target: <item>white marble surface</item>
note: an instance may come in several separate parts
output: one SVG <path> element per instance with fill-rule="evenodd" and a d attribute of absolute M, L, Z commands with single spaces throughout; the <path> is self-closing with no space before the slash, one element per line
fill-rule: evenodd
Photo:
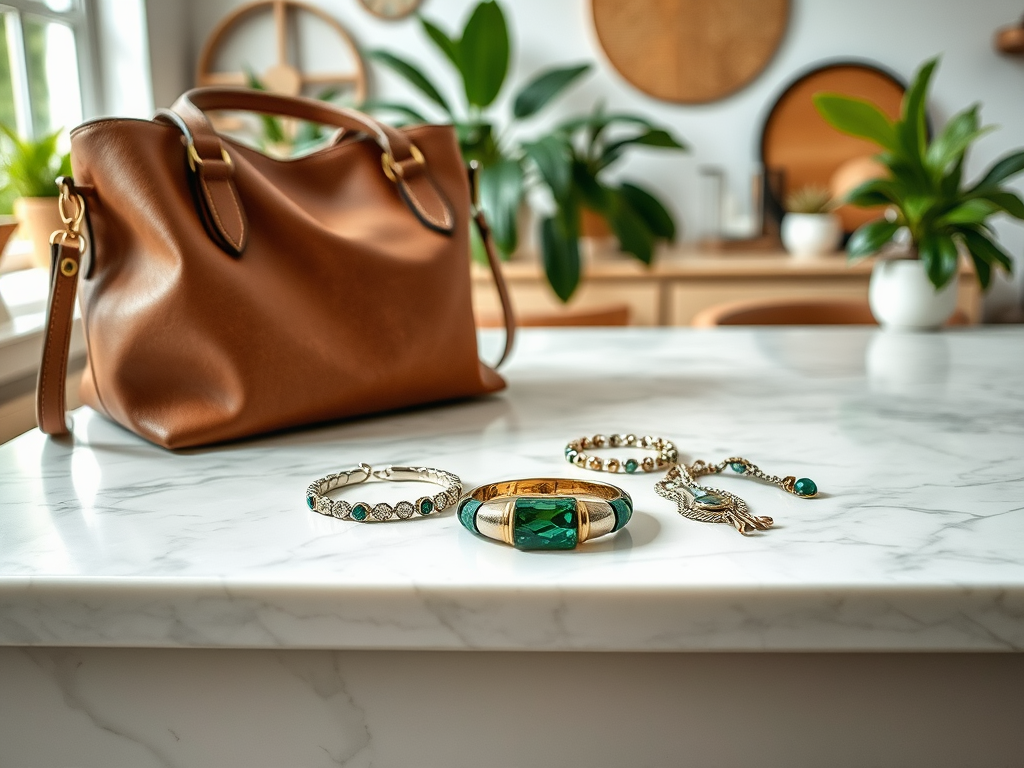
<path fill-rule="evenodd" d="M 1013 768 L 1022 765 L 1024 658 L 1021 654 L 507 653 L 65 648 L 0 648 L 0 765 L 16 768 L 293 768 L 550 768 L 602 768 L 696 766 L 707 768 Z"/>
<path fill-rule="evenodd" d="M 1018 650 L 1024 647 L 1024 331 L 989 328 L 906 336 L 852 329 L 525 331 L 507 373 L 511 389 L 496 397 L 287 434 L 227 447 L 173 454 L 149 445 L 85 409 L 76 413 L 74 445 L 48 441 L 35 431 L 0 447 L 0 644 L 15 645 L 380 649 L 607 650 Z M 765 534 L 745 539 L 728 527 L 687 521 L 653 491 L 654 476 L 618 476 L 638 507 L 628 529 L 571 553 L 522 553 L 463 531 L 453 514 L 374 526 L 323 518 L 304 507 L 303 488 L 317 475 L 360 462 L 434 465 L 460 474 L 467 486 L 503 478 L 556 474 L 601 479 L 564 462 L 561 448 L 569 438 L 597 431 L 652 433 L 673 437 L 684 456 L 714 459 L 741 453 L 772 473 L 813 477 L 824 495 L 805 501 L 738 477 L 721 482 L 778 523 Z M 407 492 L 404 485 L 380 486 L 374 499 Z"/>

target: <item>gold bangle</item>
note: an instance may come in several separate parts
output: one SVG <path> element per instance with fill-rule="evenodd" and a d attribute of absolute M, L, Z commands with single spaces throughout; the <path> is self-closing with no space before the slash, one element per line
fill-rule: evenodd
<path fill-rule="evenodd" d="M 629 520 L 633 511 L 632 498 L 623 490 L 610 484 L 557 478 L 534 478 L 501 482 L 480 486 L 461 501 L 458 511 L 459 521 L 470 531 L 511 545 L 520 550 L 569 550 L 586 541 L 620 530 Z"/>
<path fill-rule="evenodd" d="M 579 438 L 568 443 L 564 452 L 566 460 L 575 465 L 586 469 L 616 473 L 621 472 L 632 474 L 638 472 L 651 472 L 663 469 L 678 462 L 678 452 L 675 445 L 669 440 L 660 437 L 646 436 L 639 437 L 630 433 L 626 434 L 597 435 Z M 594 447 L 600 449 L 609 448 L 624 447 L 656 451 L 656 457 L 646 457 L 641 460 L 630 458 L 624 460 L 616 458 L 602 459 L 584 452 Z"/>

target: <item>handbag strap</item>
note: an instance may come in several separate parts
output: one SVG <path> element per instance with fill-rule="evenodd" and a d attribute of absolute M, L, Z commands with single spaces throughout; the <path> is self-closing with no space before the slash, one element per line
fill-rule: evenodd
<path fill-rule="evenodd" d="M 474 221 L 484 245 L 489 265 L 495 282 L 502 308 L 506 334 L 503 352 L 494 367 L 496 369 L 501 367 L 510 355 L 513 349 L 516 329 L 516 323 L 510 297 L 499 259 L 496 251 L 491 231 L 484 214 L 480 208 L 476 206 L 474 214 Z"/>
<path fill-rule="evenodd" d="M 405 133 L 385 125 L 362 113 L 309 98 L 284 96 L 243 88 L 207 87 L 193 89 L 183 94 L 169 110 L 158 110 L 156 118 L 177 126 L 185 140 L 188 161 L 197 183 L 200 212 L 214 241 L 230 255 L 239 256 L 244 251 L 248 235 L 248 225 L 244 209 L 234 182 L 234 161 L 205 113 L 210 110 L 236 110 L 293 117 L 366 135 L 380 147 L 383 171 L 396 186 L 401 198 L 425 227 L 444 234 L 451 234 L 456 223 L 451 205 L 430 176 L 427 159 Z"/>
<path fill-rule="evenodd" d="M 73 318 L 82 249 L 82 238 L 78 237 L 74 239 L 59 238 L 51 247 L 51 262 L 50 283 L 47 310 L 47 324 L 44 338 L 42 359 L 38 374 L 36 392 L 36 411 L 37 423 L 41 431 L 49 435 L 66 435 L 70 432 L 66 419 L 66 378 Z"/>

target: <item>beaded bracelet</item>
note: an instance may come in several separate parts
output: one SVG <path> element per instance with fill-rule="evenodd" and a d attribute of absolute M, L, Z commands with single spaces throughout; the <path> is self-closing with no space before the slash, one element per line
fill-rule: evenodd
<path fill-rule="evenodd" d="M 599 434 L 589 438 L 583 437 L 572 441 L 565 447 L 565 459 L 571 463 L 586 469 L 616 473 L 621 471 L 631 474 L 638 472 L 653 472 L 674 464 L 678 461 L 678 452 L 674 444 L 665 438 L 650 436 L 639 437 L 631 433 L 626 435 L 616 434 L 607 435 Z M 656 451 L 655 457 L 645 457 L 641 460 L 630 458 L 623 460 L 616 458 L 603 459 L 584 453 L 588 448 L 628 447 Z"/>

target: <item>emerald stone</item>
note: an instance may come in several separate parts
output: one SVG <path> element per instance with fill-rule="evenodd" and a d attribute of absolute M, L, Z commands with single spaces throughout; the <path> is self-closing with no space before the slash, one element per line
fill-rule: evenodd
<path fill-rule="evenodd" d="M 427 515 L 434 511 L 435 506 L 431 500 L 426 498 L 422 498 L 419 503 L 419 511 L 421 515 Z"/>
<path fill-rule="evenodd" d="M 472 498 L 466 498 L 461 504 L 459 508 L 458 515 L 459 519 L 463 526 L 474 533 L 478 533 L 476 525 L 476 512 L 482 503 Z"/>
<path fill-rule="evenodd" d="M 315 508 L 315 501 L 313 496 L 307 496 L 306 499 L 308 507 L 312 510 L 316 509 Z"/>
<path fill-rule="evenodd" d="M 724 506 L 727 504 L 726 499 L 716 494 L 698 491 L 695 495 L 694 502 L 702 506 L 709 508 L 716 508 Z"/>
<path fill-rule="evenodd" d="M 631 517 L 633 509 L 631 499 L 627 494 L 621 498 L 615 499 L 609 502 L 614 512 L 616 521 L 612 532 L 618 531 L 627 524 Z"/>
<path fill-rule="evenodd" d="M 365 505 L 360 503 L 355 505 L 352 509 L 351 513 L 351 517 L 358 521 L 364 521 L 368 515 L 369 511 Z"/>
<path fill-rule="evenodd" d="M 575 459 L 579 452 L 570 446 L 565 449 L 565 456 L 567 460 L 571 462 Z"/>
<path fill-rule="evenodd" d="M 626 460 L 624 464 L 625 471 L 628 473 L 635 473 L 640 465 L 637 460 L 631 458 Z"/>
<path fill-rule="evenodd" d="M 578 542 L 577 510 L 575 497 L 550 496 L 550 497 L 518 497 L 515 503 L 513 525 L 513 537 L 515 548 L 522 550 L 572 550 Z"/>
<path fill-rule="evenodd" d="M 818 491 L 816 484 L 810 478 L 799 478 L 794 485 L 794 491 L 796 495 L 807 497 L 815 496 Z"/>
<path fill-rule="evenodd" d="M 734 472 L 743 474 L 747 470 L 747 465 L 741 462 L 732 462 L 729 466 Z"/>

